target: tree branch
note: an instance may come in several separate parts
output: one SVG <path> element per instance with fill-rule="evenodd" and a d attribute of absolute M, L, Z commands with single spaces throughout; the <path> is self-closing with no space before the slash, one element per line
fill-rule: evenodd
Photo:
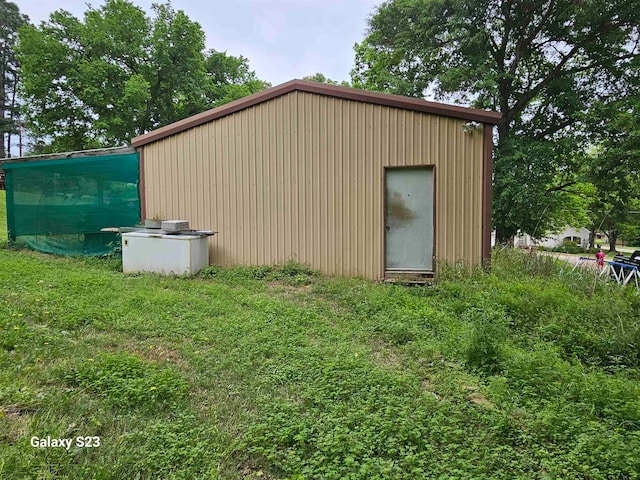
<path fill-rule="evenodd" d="M 557 186 L 550 188 L 546 189 L 546 193 L 552 193 L 562 191 L 567 191 L 566 188 L 574 185 L 578 183 L 577 181 L 570 181 L 572 182 L 567 182 Z"/>
<path fill-rule="evenodd" d="M 539 22 L 530 32 L 526 37 L 520 37 L 516 45 L 514 60 L 510 66 L 509 75 L 514 76 L 527 48 L 525 47 L 532 45 L 535 38 L 541 31 L 551 14 L 555 1 L 551 0 L 547 11 L 542 14 Z M 535 16 L 533 12 L 531 16 Z M 530 24 L 533 22 L 527 22 Z"/>

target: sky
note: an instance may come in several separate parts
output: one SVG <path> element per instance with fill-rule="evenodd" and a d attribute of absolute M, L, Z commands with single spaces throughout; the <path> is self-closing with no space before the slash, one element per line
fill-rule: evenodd
<path fill-rule="evenodd" d="M 190 19 L 199 23 L 206 35 L 206 46 L 236 56 L 244 56 L 259 78 L 275 86 L 295 78 L 321 73 L 335 81 L 350 80 L 349 73 L 354 64 L 354 44 L 363 40 L 366 28 L 366 19 L 383 0 L 172 0 L 171 5 L 177 10 L 183 10 Z M 88 3 L 96 9 L 104 3 L 100 0 L 59 0 L 55 1 L 33 0 L 14 0 L 21 12 L 29 16 L 31 22 L 37 24 L 47 19 L 53 11 L 63 9 L 82 19 Z M 165 3 L 164 0 L 132 0 L 135 4 L 149 13 L 151 3 Z"/>

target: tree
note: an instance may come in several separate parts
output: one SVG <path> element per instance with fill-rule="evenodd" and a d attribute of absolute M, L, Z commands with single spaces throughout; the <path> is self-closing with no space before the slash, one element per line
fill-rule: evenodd
<path fill-rule="evenodd" d="M 536 226 L 543 231 L 555 227 L 554 222 L 565 221 L 559 213 L 567 201 L 567 193 L 579 180 L 576 175 L 589 141 L 582 116 L 594 100 L 608 96 L 638 57 L 638 30 L 640 11 L 635 0 L 545 0 L 538 2 L 519 0 L 388 0 L 381 5 L 370 19 L 368 35 L 356 48 L 356 64 L 352 74 L 354 86 L 420 97 L 429 94 L 499 111 L 503 115 L 498 125 L 494 167 L 494 198 L 493 219 L 499 240 L 509 239 L 519 229 L 531 233 Z"/>
<path fill-rule="evenodd" d="M 593 153 L 584 177 L 593 185 L 595 190 L 590 205 L 594 227 L 603 226 L 607 232 L 611 251 L 615 251 L 618 238 L 622 235 L 632 237 L 640 224 L 638 213 L 640 206 L 640 87 L 630 91 L 628 96 L 621 100 L 597 103 L 590 113 L 589 121 L 592 123 L 593 137 L 599 148 Z"/>
<path fill-rule="evenodd" d="M 242 56 L 236 57 L 227 55 L 226 52 L 220 52 L 213 50 L 209 50 L 205 55 L 205 68 L 209 81 L 207 97 L 209 107 L 215 107 L 260 91 L 271 86 L 270 83 L 258 79 L 254 71 L 250 70 L 248 60 Z"/>
<path fill-rule="evenodd" d="M 19 77 L 18 72 L 19 66 L 15 56 L 15 44 L 19 27 L 29 21 L 27 16 L 20 14 L 19 8 L 15 3 L 4 0 L 0 0 L 0 137 L 0 159 L 11 155 L 11 136 L 16 130 L 17 104 L 17 85 Z"/>
<path fill-rule="evenodd" d="M 315 73 L 314 75 L 308 76 L 303 77 L 303 80 L 311 81 L 333 85 L 347 87 L 351 87 L 351 84 L 347 81 L 339 82 L 326 77 L 321 73 Z"/>
<path fill-rule="evenodd" d="M 235 70 L 221 72 L 216 69 L 228 67 L 235 59 L 219 53 L 229 62 L 211 63 L 211 55 L 204 57 L 204 34 L 199 24 L 190 20 L 183 11 L 175 11 L 170 4 L 153 4 L 153 18 L 147 18 L 142 10 L 127 0 L 107 0 L 99 10 L 89 7 L 82 22 L 65 11 L 54 12 L 48 21 L 38 26 L 26 26 L 20 30 L 18 56 L 22 63 L 22 88 L 28 127 L 32 135 L 44 144 L 43 151 L 65 151 L 126 144 L 133 137 L 200 112 L 231 97 L 230 92 L 215 88 L 215 76 L 228 76 L 230 85 L 237 81 L 252 81 L 245 91 L 263 88 L 264 84 L 251 77 L 247 66 L 244 77 L 236 69 L 247 65 L 243 58 Z"/>

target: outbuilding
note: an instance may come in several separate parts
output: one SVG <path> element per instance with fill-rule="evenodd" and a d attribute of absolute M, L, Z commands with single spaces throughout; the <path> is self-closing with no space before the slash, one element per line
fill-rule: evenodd
<path fill-rule="evenodd" d="M 140 198 L 143 218 L 188 219 L 192 228 L 216 230 L 219 234 L 210 239 L 210 262 L 214 264 L 275 264 L 293 259 L 329 274 L 355 275 L 377 280 L 398 278 L 419 279 L 433 276 L 439 262 L 480 264 L 490 259 L 491 225 L 492 131 L 499 118 L 498 113 L 300 80 L 294 80 L 133 138 L 132 145 L 140 154 Z"/>

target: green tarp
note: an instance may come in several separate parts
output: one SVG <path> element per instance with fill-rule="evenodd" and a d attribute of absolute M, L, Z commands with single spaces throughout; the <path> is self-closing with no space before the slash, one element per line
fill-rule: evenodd
<path fill-rule="evenodd" d="M 138 188 L 139 174 L 138 153 L 127 153 L 88 157 L 25 162 L 5 163 L 2 167 L 6 174 L 7 227 L 10 242 L 45 252 L 66 255 L 102 255 L 110 253 L 116 245 L 117 237 L 115 233 L 100 232 L 105 227 L 132 226 L 140 221 L 140 205 Z"/>

